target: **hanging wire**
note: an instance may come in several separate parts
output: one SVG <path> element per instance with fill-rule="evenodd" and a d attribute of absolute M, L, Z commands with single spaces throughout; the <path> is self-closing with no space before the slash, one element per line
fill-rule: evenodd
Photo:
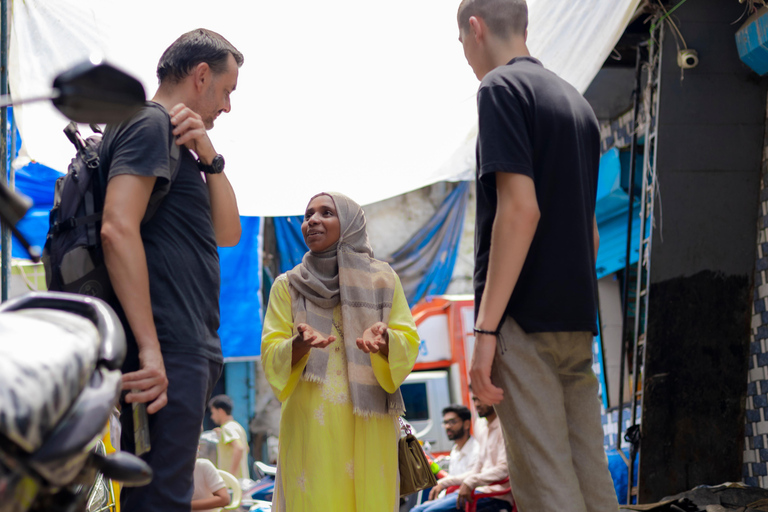
<path fill-rule="evenodd" d="M 658 22 L 666 21 L 671 24 L 674 29 L 673 34 L 677 43 L 679 37 L 683 44 L 683 49 L 687 49 L 687 44 L 682 34 L 677 25 L 673 20 L 670 14 L 674 11 L 687 0 L 683 0 L 679 3 L 673 8 L 669 11 L 667 11 L 662 2 L 662 0 L 657 0 L 662 10 L 666 14 Z M 680 50 L 679 43 L 678 45 L 678 50 Z"/>
<path fill-rule="evenodd" d="M 756 9 L 752 3 L 750 2 L 745 2 L 742 0 L 740 0 L 740 3 L 745 3 L 745 7 L 742 13 L 739 18 L 738 18 L 730 24 L 734 25 L 738 23 L 747 16 L 751 14 L 753 8 Z"/>

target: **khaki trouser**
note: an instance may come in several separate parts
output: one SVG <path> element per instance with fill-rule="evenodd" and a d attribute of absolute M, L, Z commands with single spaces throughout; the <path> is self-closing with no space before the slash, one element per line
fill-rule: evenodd
<path fill-rule="evenodd" d="M 493 366 L 492 381 L 504 390 L 504 400 L 495 407 L 504 432 L 512 492 L 520 512 L 617 512 L 618 505 L 604 450 L 597 379 L 592 370 L 592 334 L 588 332 L 525 333 L 512 318 L 506 317 Z"/>

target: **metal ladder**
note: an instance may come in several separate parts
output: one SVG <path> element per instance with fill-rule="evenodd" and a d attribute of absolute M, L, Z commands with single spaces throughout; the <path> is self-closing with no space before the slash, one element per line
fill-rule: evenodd
<path fill-rule="evenodd" d="M 648 311 L 651 262 L 651 251 L 654 222 L 654 204 L 658 187 L 656 162 L 657 158 L 658 128 L 663 41 L 664 34 L 663 23 L 654 24 L 648 45 L 647 80 L 643 95 L 644 150 L 642 187 L 639 217 L 640 225 L 639 256 L 635 275 L 628 275 L 624 278 L 636 280 L 635 285 L 634 305 L 627 304 L 627 310 L 634 308 L 634 328 L 631 334 L 632 358 L 632 369 L 629 376 L 631 395 L 630 425 L 626 430 L 624 437 L 631 445 L 629 458 L 624 460 L 628 466 L 627 503 L 632 503 L 632 497 L 637 495 L 637 487 L 632 485 L 634 474 L 634 464 L 640 439 L 640 430 L 638 424 L 637 409 L 643 398 L 643 381 Z M 617 444 L 621 454 L 622 422 L 623 407 L 619 407 L 618 435 Z M 624 377 L 622 370 L 622 382 Z"/>

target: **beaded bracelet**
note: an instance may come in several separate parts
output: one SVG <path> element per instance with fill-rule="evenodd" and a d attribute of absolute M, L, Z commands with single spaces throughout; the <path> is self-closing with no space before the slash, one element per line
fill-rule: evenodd
<path fill-rule="evenodd" d="M 474 333 L 490 335 L 496 336 L 498 337 L 500 333 L 500 331 L 499 330 L 495 331 L 491 331 L 482 329 L 475 327 L 473 329 Z"/>

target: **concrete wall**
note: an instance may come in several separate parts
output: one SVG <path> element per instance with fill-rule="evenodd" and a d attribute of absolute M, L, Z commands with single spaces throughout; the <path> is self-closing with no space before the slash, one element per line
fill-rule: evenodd
<path fill-rule="evenodd" d="M 754 260 L 755 218 L 764 128 L 765 84 L 740 62 L 734 42 L 735 24 L 744 9 L 736 2 L 701 0 L 681 5 L 674 17 L 689 47 L 699 51 L 700 65 L 682 75 L 676 61 L 677 50 L 671 27 L 667 26 L 663 55 L 658 154 L 659 197 L 656 206 L 651 266 L 651 282 L 644 385 L 639 502 L 652 502 L 702 484 L 717 484 L 741 479 L 751 289 Z"/>

